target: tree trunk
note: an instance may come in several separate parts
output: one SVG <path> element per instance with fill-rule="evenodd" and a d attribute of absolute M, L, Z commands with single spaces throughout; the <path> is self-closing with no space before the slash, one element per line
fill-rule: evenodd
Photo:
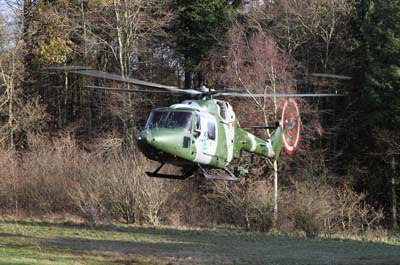
<path fill-rule="evenodd" d="M 197 88 L 200 88 L 203 84 L 203 76 L 202 74 L 198 72 L 197 75 L 197 85 L 196 83 Z"/>
<path fill-rule="evenodd" d="M 396 159 L 394 155 L 392 156 L 391 165 L 390 187 L 391 207 L 392 223 L 392 227 L 395 231 L 396 230 L 400 227 L 398 227 L 397 212 L 397 203 L 396 184 L 396 176 L 397 172 L 396 167 Z"/>
<path fill-rule="evenodd" d="M 32 92 L 32 88 L 30 86 L 31 82 L 30 81 L 32 77 L 32 68 L 33 70 L 32 63 L 33 58 L 32 47 L 32 41 L 31 26 L 33 22 L 34 14 L 34 4 L 32 0 L 23 0 L 23 8 L 22 31 L 22 37 L 24 45 L 24 55 L 23 59 L 24 71 L 23 79 L 25 92 Z"/>
<path fill-rule="evenodd" d="M 185 89 L 191 89 L 192 87 L 192 78 L 191 80 L 192 72 L 190 71 L 185 71 Z"/>
<path fill-rule="evenodd" d="M 121 75 L 126 78 L 127 74 L 124 62 L 125 62 L 124 57 L 124 52 L 125 48 L 124 41 L 123 30 L 121 27 L 121 20 L 119 10 L 119 4 L 120 6 L 119 0 L 113 0 L 114 7 L 114 11 L 116 18 L 116 27 L 117 35 L 119 50 L 119 60 L 121 72 Z"/>

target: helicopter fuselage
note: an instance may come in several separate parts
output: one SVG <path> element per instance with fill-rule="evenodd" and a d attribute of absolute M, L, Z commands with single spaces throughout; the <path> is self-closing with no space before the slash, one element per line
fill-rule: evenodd
<path fill-rule="evenodd" d="M 175 104 L 169 107 L 157 108 L 153 110 L 150 114 L 145 127 L 137 136 L 138 146 L 147 158 L 163 163 L 174 164 L 182 167 L 200 165 L 219 168 L 226 168 L 231 161 L 240 156 L 242 150 L 273 159 L 277 159 L 282 146 L 280 128 L 278 127 L 273 136 L 267 140 L 263 140 L 240 128 L 238 120 L 230 104 L 220 100 L 211 99 L 209 100 L 186 100 L 179 104 Z"/>

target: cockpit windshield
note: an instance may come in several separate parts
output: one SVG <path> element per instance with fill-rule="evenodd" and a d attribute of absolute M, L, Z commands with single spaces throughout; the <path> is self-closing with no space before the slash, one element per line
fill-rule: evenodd
<path fill-rule="evenodd" d="M 146 125 L 146 129 L 161 128 L 184 128 L 190 131 L 192 126 L 192 113 L 190 112 L 183 112 L 173 111 L 169 112 L 163 111 L 152 111 L 147 121 Z"/>

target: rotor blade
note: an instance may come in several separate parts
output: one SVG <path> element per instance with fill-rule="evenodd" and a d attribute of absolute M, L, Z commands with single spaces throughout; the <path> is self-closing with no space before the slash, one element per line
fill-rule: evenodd
<path fill-rule="evenodd" d="M 92 68 L 84 66 L 51 66 L 49 67 L 43 68 L 43 70 L 48 70 L 65 71 L 70 72 L 70 71 L 87 70 L 91 70 Z"/>
<path fill-rule="evenodd" d="M 231 92 L 243 92 L 253 90 L 258 90 L 263 89 L 266 87 L 264 86 L 258 86 L 254 87 L 237 87 L 229 88 L 225 88 L 218 90 L 215 91 L 218 92 L 222 92 L 220 93 Z"/>
<path fill-rule="evenodd" d="M 351 80 L 352 78 L 348 76 L 337 75 L 333 74 L 319 73 L 311 73 L 310 75 L 315 77 L 328 78 L 336 79 L 347 80 Z"/>
<path fill-rule="evenodd" d="M 337 94 L 272 94 L 249 94 L 231 93 L 220 93 L 213 96 L 222 96 L 241 97 L 259 97 L 263 98 L 270 97 L 315 97 L 338 97 L 343 96 L 345 95 Z"/>
<path fill-rule="evenodd" d="M 165 89 L 169 91 L 173 91 L 179 93 L 194 95 L 201 95 L 202 92 L 195 90 L 190 90 L 180 89 L 175 86 L 168 86 L 132 78 L 127 78 L 117 74 L 113 74 L 102 71 L 92 69 L 88 67 L 80 66 L 65 66 L 61 67 L 49 67 L 46 69 L 53 70 L 63 70 L 72 73 L 80 75 L 98 78 L 110 80 L 127 83 L 132 84 L 139 86 L 156 88 L 161 89 Z"/>
<path fill-rule="evenodd" d="M 177 87 L 171 86 L 167 86 L 159 84 L 149 82 L 131 78 L 126 78 L 122 76 L 117 74 L 113 74 L 97 70 L 81 70 L 77 71 L 70 71 L 73 73 L 91 77 L 93 77 L 110 80 L 133 84 L 142 86 L 159 88 L 168 89 L 177 89 Z"/>
<path fill-rule="evenodd" d="M 289 86 L 282 84 L 278 84 L 280 85 L 275 85 L 274 87 L 269 85 L 264 85 L 249 87 L 237 87 L 220 89 L 219 91 L 222 92 L 242 92 L 258 90 L 269 89 L 276 89 L 280 88 L 283 89 L 288 87 Z"/>
<path fill-rule="evenodd" d="M 85 86 L 85 88 L 95 89 L 99 89 L 103 90 L 119 92 L 135 93 L 139 93 L 158 94 L 181 94 L 181 92 L 170 91 L 166 90 L 146 90 L 138 89 L 120 88 L 113 88 L 98 86 L 93 86 L 87 85 L 89 86 Z"/>
<path fill-rule="evenodd" d="M 202 93 L 196 90 L 188 90 L 180 89 L 175 86 L 168 86 L 136 79 L 130 78 L 126 78 L 120 75 L 115 74 L 111 74 L 106 72 L 95 70 L 85 70 L 81 71 L 72 71 L 72 73 L 74 73 L 92 77 L 94 77 L 111 80 L 127 83 L 128 83 L 140 86 L 156 88 L 163 89 L 165 89 L 171 92 L 189 94 L 193 95 L 197 95 L 202 94 Z"/>

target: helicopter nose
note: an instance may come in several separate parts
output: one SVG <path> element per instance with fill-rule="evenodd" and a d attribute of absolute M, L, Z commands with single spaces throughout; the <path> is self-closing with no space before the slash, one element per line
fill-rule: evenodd
<path fill-rule="evenodd" d="M 184 138 L 190 139 L 183 129 L 164 129 L 147 130 L 143 131 L 138 134 L 136 138 L 138 142 L 139 148 L 145 153 L 153 152 L 158 153 L 160 152 L 174 156 L 180 156 L 181 152 L 186 152 L 189 148 L 190 143 L 187 144 L 187 146 L 183 146 Z"/>
<path fill-rule="evenodd" d="M 176 142 L 177 144 L 176 136 L 172 134 L 169 134 L 164 131 L 152 131 L 154 132 L 149 132 L 146 139 L 147 143 L 158 150 L 163 151 L 169 153 L 173 152 L 177 147 Z"/>
<path fill-rule="evenodd" d="M 136 135 L 137 144 L 139 148 L 143 153 L 144 155 L 150 159 L 154 160 L 155 159 L 159 159 L 160 151 L 162 151 L 156 148 L 155 148 L 154 144 L 157 140 L 152 136 L 152 132 L 148 130 L 144 130 L 142 131 Z"/>
<path fill-rule="evenodd" d="M 168 151 L 164 149 L 170 149 L 171 145 L 173 145 L 174 141 L 175 140 L 170 137 L 170 135 L 166 135 L 161 132 L 156 131 L 152 130 L 144 130 L 137 135 L 136 138 L 141 149 L 155 148 L 160 151 Z"/>

